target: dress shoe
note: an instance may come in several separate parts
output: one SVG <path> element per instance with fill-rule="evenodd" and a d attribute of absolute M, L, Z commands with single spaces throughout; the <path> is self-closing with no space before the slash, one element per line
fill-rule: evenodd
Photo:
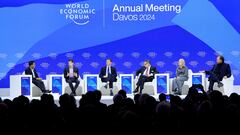
<path fill-rule="evenodd" d="M 104 88 L 107 89 L 108 85 L 107 83 L 105 86 L 104 84 Z"/>
<path fill-rule="evenodd" d="M 46 90 L 41 92 L 45 93 L 44 94 L 53 92 L 49 90 Z"/>
<path fill-rule="evenodd" d="M 76 96 L 76 92 L 75 91 L 71 92 L 70 96 L 71 95 L 72 96 Z"/>
<path fill-rule="evenodd" d="M 179 90 L 177 88 L 172 90 L 173 92 L 177 92 Z"/>
<path fill-rule="evenodd" d="M 223 83 L 221 82 L 219 82 L 217 86 L 219 87 L 217 88 L 223 87 Z"/>
<path fill-rule="evenodd" d="M 181 95 L 181 92 L 177 91 L 173 93 L 176 95 Z"/>
<path fill-rule="evenodd" d="M 135 93 L 139 92 L 138 91 L 138 89 L 136 89 L 132 92 Z"/>

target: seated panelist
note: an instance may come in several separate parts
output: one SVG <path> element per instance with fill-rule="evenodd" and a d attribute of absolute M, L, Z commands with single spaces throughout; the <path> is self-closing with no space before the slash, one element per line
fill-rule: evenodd
<path fill-rule="evenodd" d="M 142 67 L 138 70 L 137 69 L 136 76 L 139 76 L 140 74 L 140 76 L 136 85 L 137 85 L 136 89 L 134 90 L 134 94 L 135 93 L 139 92 L 139 88 L 140 89 L 140 93 L 141 95 L 143 88 L 144 90 L 144 83 L 147 82 L 152 82 L 154 78 L 156 73 L 158 73 L 157 69 L 156 68 L 156 67 L 151 66 L 150 62 L 149 60 L 145 60 L 144 62 L 144 66 Z"/>
<path fill-rule="evenodd" d="M 216 63 L 211 70 L 207 71 L 203 71 L 208 75 L 209 75 L 209 84 L 208 93 L 212 92 L 213 90 L 214 83 L 216 82 L 219 84 L 216 86 L 221 87 L 224 85 L 221 81 L 224 79 L 226 79 L 230 77 L 231 77 L 232 73 L 231 75 L 231 69 L 229 64 L 225 63 L 224 57 L 220 55 L 219 55 L 216 60 Z"/>
<path fill-rule="evenodd" d="M 100 77 L 102 82 L 106 82 L 107 84 L 104 86 L 107 90 L 108 85 L 110 90 L 110 95 L 113 96 L 113 82 L 116 82 L 117 80 L 117 73 L 116 68 L 112 66 L 112 61 L 111 59 L 107 59 L 106 62 L 106 66 L 102 67 L 100 72 L 99 77 Z"/>
<path fill-rule="evenodd" d="M 72 92 L 71 91 L 71 95 L 76 96 L 76 91 L 80 83 L 79 79 L 78 81 L 79 76 L 79 72 L 78 68 L 74 66 L 74 62 L 71 58 L 69 61 L 68 59 L 68 65 L 69 66 L 65 67 L 64 72 L 64 77 L 66 81 L 69 85 L 70 88 Z M 75 83 L 75 86 L 73 86 L 73 83 Z"/>
<path fill-rule="evenodd" d="M 179 59 L 178 64 L 178 68 L 176 70 L 176 76 L 173 80 L 172 85 L 172 92 L 173 90 L 174 94 L 181 95 L 182 93 L 182 89 L 184 82 L 188 80 L 189 76 L 188 78 L 188 69 L 186 65 L 185 64 L 185 60 L 183 59 Z"/>
<path fill-rule="evenodd" d="M 51 93 L 51 92 L 50 90 L 46 90 L 46 88 L 42 80 L 39 76 L 35 68 L 36 66 L 35 61 L 29 61 L 28 65 L 29 65 L 25 70 L 25 74 L 28 75 L 32 75 L 32 83 L 36 85 L 43 93 Z"/>

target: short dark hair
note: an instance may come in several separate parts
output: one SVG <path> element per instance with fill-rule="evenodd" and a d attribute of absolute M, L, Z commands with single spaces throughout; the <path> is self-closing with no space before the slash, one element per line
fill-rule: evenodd
<path fill-rule="evenodd" d="M 29 61 L 28 64 L 30 66 L 34 64 L 36 62 L 34 61 Z"/>
<path fill-rule="evenodd" d="M 144 60 L 144 62 L 146 62 L 150 64 L 151 64 L 150 60 Z"/>
<path fill-rule="evenodd" d="M 166 94 L 162 93 L 159 95 L 159 100 L 160 102 L 165 101 L 166 101 Z"/>
<path fill-rule="evenodd" d="M 112 62 L 112 60 L 113 59 L 109 58 L 105 60 L 110 60 L 108 61 Z"/>
<path fill-rule="evenodd" d="M 73 59 L 69 59 L 68 62 L 70 62 L 74 63 L 74 60 Z"/>
<path fill-rule="evenodd" d="M 125 90 L 119 90 L 118 93 L 119 94 L 123 96 L 123 98 L 127 98 L 127 94 Z"/>
<path fill-rule="evenodd" d="M 218 57 L 222 60 L 223 64 L 225 62 L 225 58 L 221 55 L 218 55 Z"/>

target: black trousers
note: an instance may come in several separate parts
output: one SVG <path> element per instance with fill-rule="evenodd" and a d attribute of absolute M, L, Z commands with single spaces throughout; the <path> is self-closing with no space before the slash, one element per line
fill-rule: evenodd
<path fill-rule="evenodd" d="M 217 75 L 212 72 L 210 72 L 209 75 L 210 75 L 209 78 L 209 86 L 208 90 L 211 91 L 213 90 L 213 87 L 215 82 L 219 83 L 220 81 L 219 77 L 217 76 L 219 75 Z"/>
<path fill-rule="evenodd" d="M 103 77 L 102 82 L 109 82 L 109 88 L 112 89 L 113 87 L 113 82 L 116 82 L 114 78 L 110 77 L 106 78 L 104 78 Z"/>
<path fill-rule="evenodd" d="M 71 92 L 75 92 L 78 87 L 80 83 L 81 82 L 77 79 L 73 78 L 68 78 L 67 80 L 66 78 L 66 82 L 69 84 L 71 90 L 73 91 Z M 74 85 L 73 87 L 73 83 L 76 83 L 75 87 Z"/>
<path fill-rule="evenodd" d="M 138 80 L 137 84 L 135 85 L 137 85 L 137 89 L 141 88 L 140 89 L 140 93 L 142 93 L 142 91 L 144 88 L 144 83 L 147 82 L 152 82 L 153 80 L 153 78 L 152 77 L 148 77 L 143 75 L 141 75 Z"/>
<path fill-rule="evenodd" d="M 42 80 L 40 80 L 32 79 L 32 83 L 34 84 L 39 88 L 41 88 L 39 89 L 43 92 L 47 91 L 46 90 L 45 86 Z"/>

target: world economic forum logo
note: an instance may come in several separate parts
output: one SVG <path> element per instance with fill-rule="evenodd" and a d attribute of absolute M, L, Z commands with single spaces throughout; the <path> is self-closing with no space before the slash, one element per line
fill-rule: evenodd
<path fill-rule="evenodd" d="M 96 14 L 96 9 L 91 7 L 90 4 L 86 3 L 72 3 L 70 4 L 65 4 L 65 7 L 60 9 L 59 12 L 62 15 L 64 15 L 66 20 L 72 20 L 75 24 L 80 25 L 85 25 L 89 23 L 90 22 L 90 18 L 94 15 Z"/>

